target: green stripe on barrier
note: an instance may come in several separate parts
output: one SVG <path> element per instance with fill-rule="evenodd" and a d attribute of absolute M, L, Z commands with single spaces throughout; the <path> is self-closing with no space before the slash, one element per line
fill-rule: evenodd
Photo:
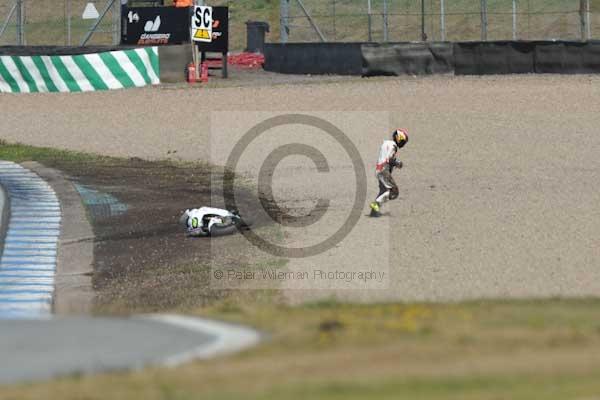
<path fill-rule="evenodd" d="M 78 55 L 71 57 L 75 63 L 81 70 L 84 75 L 88 80 L 95 90 L 108 90 L 108 87 L 101 77 L 85 57 L 84 55 Z"/>
<path fill-rule="evenodd" d="M 42 60 L 41 56 L 32 56 L 32 61 L 37 67 L 47 87 L 49 92 L 57 92 L 59 91 L 52 79 L 47 69 Z"/>
<path fill-rule="evenodd" d="M 149 76 L 145 66 L 143 62 L 137 53 L 133 50 L 124 51 L 126 55 L 134 65 L 138 71 L 142 76 L 147 84 L 150 84 L 151 82 L 150 76 Z"/>
<path fill-rule="evenodd" d="M 5 57 L 0 57 L 0 74 L 4 80 L 10 87 L 12 91 L 16 93 L 20 92 L 20 89 L 16 81 L 13 76 L 9 73 L 2 60 Z"/>
<path fill-rule="evenodd" d="M 79 86 L 74 78 L 68 70 L 60 58 L 61 57 L 55 56 L 57 57 L 51 57 L 51 62 L 56 68 L 59 74 L 71 92 L 80 92 L 83 90 Z"/>
<path fill-rule="evenodd" d="M 124 88 L 136 86 L 125 70 L 120 66 L 119 62 L 115 59 L 113 55 L 109 53 L 99 53 L 100 57 L 107 67 L 112 73 L 115 78 L 120 82 Z"/>
<path fill-rule="evenodd" d="M 12 56 L 11 58 L 17 67 L 23 78 L 25 82 L 29 88 L 30 92 L 40 92 L 33 78 L 23 63 L 20 56 Z"/>
<path fill-rule="evenodd" d="M 142 85 L 139 75 L 147 85 L 156 83 L 160 73 L 160 66 L 158 54 L 153 47 L 131 50 L 97 53 L 93 55 L 57 56 L 0 56 L 0 80 L 3 92 L 58 92 L 62 91 L 79 92 L 86 90 L 106 90 L 112 88 L 122 87 L 127 88 Z"/>

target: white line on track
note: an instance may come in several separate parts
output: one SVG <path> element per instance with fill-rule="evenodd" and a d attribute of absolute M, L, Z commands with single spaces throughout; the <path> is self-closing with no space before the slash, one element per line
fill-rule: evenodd
<path fill-rule="evenodd" d="M 17 256 L 24 255 L 31 256 L 29 255 L 40 256 L 56 256 L 56 249 L 48 249 L 46 250 L 41 248 L 23 249 L 24 248 L 18 249 L 11 249 L 10 247 L 4 249 L 4 256 Z"/>
<path fill-rule="evenodd" d="M 171 356 L 165 359 L 163 364 L 167 366 L 176 366 L 190 361 L 196 359 L 205 359 L 221 355 L 237 352 L 255 345 L 259 343 L 260 339 L 260 335 L 257 331 L 244 327 L 216 321 L 176 315 L 160 315 L 153 314 L 139 316 L 134 318 L 149 319 L 209 335 L 214 337 L 214 340 L 195 349 Z"/>
<path fill-rule="evenodd" d="M 33 249 L 56 249 L 56 242 L 45 243 L 43 242 L 10 242 L 5 244 L 4 249 L 5 251 L 15 249 L 26 249 L 24 250 Z"/>
<path fill-rule="evenodd" d="M 39 276 L 33 277 L 34 276 L 14 275 L 15 274 L 10 275 L 6 274 L 6 275 L 0 277 L 0 288 L 5 284 L 32 284 L 41 283 L 45 284 L 54 285 L 54 277 Z"/>
<path fill-rule="evenodd" d="M 36 292 L 8 293 L 0 292 L 0 302 L 23 302 L 27 301 L 36 302 L 50 302 L 52 299 L 52 293 L 50 292 L 34 293 Z"/>

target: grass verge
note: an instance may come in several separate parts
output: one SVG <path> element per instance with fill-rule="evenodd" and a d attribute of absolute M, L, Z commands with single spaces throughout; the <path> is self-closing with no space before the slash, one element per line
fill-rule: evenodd
<path fill-rule="evenodd" d="M 99 399 L 110 398 L 133 399 L 307 399 L 536 399 L 593 398 L 600 393 L 600 382 L 597 378 L 600 367 L 600 321 L 597 316 L 600 300 L 485 301 L 456 304 L 398 304 L 354 305 L 325 302 L 297 307 L 288 307 L 277 302 L 277 298 L 265 291 L 240 293 L 212 306 L 189 310 L 195 314 L 251 324 L 269 332 L 268 340 L 259 347 L 238 355 L 205 362 L 195 362 L 173 369 L 151 368 L 136 372 L 65 378 L 49 382 L 0 388 L 0 399 Z"/>
<path fill-rule="evenodd" d="M 0 139 L 0 159 L 3 160 L 16 162 L 33 161 L 44 163 L 55 161 L 70 162 L 84 162 L 93 160 L 98 161 L 107 161 L 112 160 L 112 158 L 65 150 L 29 146 L 25 145 L 10 143 Z"/>

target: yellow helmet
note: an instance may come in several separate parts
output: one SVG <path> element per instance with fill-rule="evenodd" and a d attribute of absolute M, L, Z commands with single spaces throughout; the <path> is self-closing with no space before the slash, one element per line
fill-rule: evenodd
<path fill-rule="evenodd" d="M 407 131 L 403 129 L 397 129 L 393 132 L 392 136 L 395 143 L 397 144 L 398 148 L 402 148 L 408 141 L 409 140 Z"/>

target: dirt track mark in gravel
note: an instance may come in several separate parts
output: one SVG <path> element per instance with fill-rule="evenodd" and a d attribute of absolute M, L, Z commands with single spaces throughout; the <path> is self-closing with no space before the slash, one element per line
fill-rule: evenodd
<path fill-rule="evenodd" d="M 236 111 L 253 110 L 276 111 L 390 111 L 392 126 L 408 127 L 412 140 L 401 156 L 407 167 L 398 175 L 402 200 L 389 205 L 391 287 L 386 290 L 360 291 L 338 291 L 338 296 L 366 301 L 389 300 L 430 300 L 490 297 L 569 296 L 600 295 L 600 245 L 600 193 L 596 188 L 600 178 L 599 92 L 600 78 L 587 76 L 515 76 L 507 77 L 436 77 L 413 79 L 378 79 L 335 83 L 269 87 L 186 90 L 146 89 L 93 94 L 1 96 L 2 139 L 131 157 L 164 158 L 173 151 L 184 160 L 206 160 L 209 156 L 209 111 L 231 111 L 235 121 Z M 349 126 L 344 131 L 356 142 L 367 141 L 359 148 L 368 168 L 372 166 L 378 145 L 388 132 L 356 130 Z M 375 246 L 379 228 L 371 221 L 366 221 L 360 244 L 344 256 L 361 259 L 364 249 Z M 328 295 L 332 292 L 289 292 L 292 302 Z M 295 185 L 311 186 L 312 181 L 293 174 Z M 233 134 L 213 126 L 214 135 Z M 344 259 L 328 261 L 344 267 Z M 287 184 L 284 168 L 281 184 Z M 295 202 L 292 197 L 281 201 Z"/>
<path fill-rule="evenodd" d="M 69 173 L 69 178 L 80 190 L 85 189 L 83 198 L 94 232 L 93 249 L 94 267 L 92 283 L 95 289 L 94 308 L 86 312 L 126 314 L 133 312 L 146 312 L 177 308 L 185 309 L 209 303 L 227 296 L 227 292 L 210 290 L 209 274 L 212 256 L 221 261 L 232 259 L 245 262 L 243 246 L 250 247 L 248 243 L 236 236 L 218 238 L 214 240 L 188 238 L 178 222 L 181 212 L 187 208 L 209 205 L 223 206 L 223 200 L 211 195 L 211 182 L 223 179 L 222 170 L 204 165 L 176 165 L 166 162 L 149 162 L 137 159 L 108 159 L 81 161 L 49 160 L 45 163 Z M 119 207 L 108 213 L 109 206 L 104 201 L 109 195 Z M 241 206 L 250 199 L 247 192 L 240 201 Z M 255 218 L 258 227 L 266 221 Z"/>

